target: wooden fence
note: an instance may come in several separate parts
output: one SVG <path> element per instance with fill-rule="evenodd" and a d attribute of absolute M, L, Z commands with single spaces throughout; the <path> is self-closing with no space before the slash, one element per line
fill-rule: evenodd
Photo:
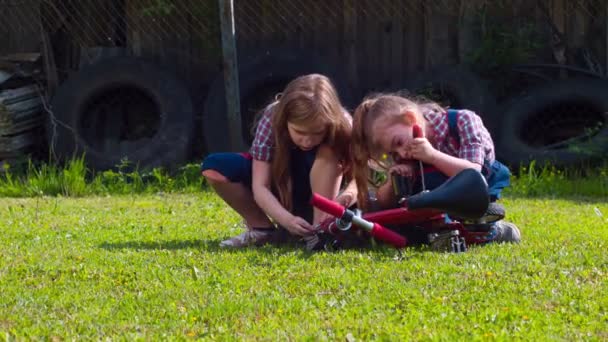
<path fill-rule="evenodd" d="M 608 63 L 606 25 L 606 0 L 543 0 L 550 22 L 537 1 L 515 0 L 424 1 L 368 0 L 303 1 L 235 0 L 235 9 L 238 49 L 242 52 L 261 47 L 278 47 L 309 50 L 324 55 L 329 63 L 346 69 L 349 82 L 370 89 L 398 86 L 406 73 L 444 64 L 470 64 L 477 65 L 507 58 L 514 62 L 535 62 L 556 63 L 555 50 L 559 47 L 552 47 L 552 23 L 563 35 L 563 41 L 572 50 L 586 46 L 605 69 Z M 124 46 L 133 54 L 150 55 L 166 60 L 183 74 L 207 82 L 222 64 L 217 0 L 167 2 L 147 0 L 57 1 L 23 0 L 18 1 L 0 1 L 0 53 L 35 51 L 40 47 L 39 21 L 40 5 L 45 6 L 42 21 L 53 29 L 62 28 L 77 48 L 96 46 Z M 81 61 L 72 60 L 71 65 L 63 67 L 77 68 Z"/>

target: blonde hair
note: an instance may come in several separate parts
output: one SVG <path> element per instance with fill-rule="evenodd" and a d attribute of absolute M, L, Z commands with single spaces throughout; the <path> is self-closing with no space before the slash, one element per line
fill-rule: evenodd
<path fill-rule="evenodd" d="M 293 146 L 287 127 L 288 122 L 299 125 L 305 125 L 319 120 L 327 126 L 327 132 L 322 143 L 333 149 L 340 160 L 347 165 L 350 161 L 350 151 L 351 125 L 345 114 L 335 87 L 327 77 L 319 74 L 311 74 L 296 78 L 288 84 L 278 98 L 272 118 L 272 129 L 275 141 L 275 150 L 271 165 L 273 189 L 277 194 L 280 202 L 287 210 L 291 210 L 293 206 L 291 192 L 292 182 L 289 170 L 290 158 L 290 150 Z"/>
<path fill-rule="evenodd" d="M 376 138 L 371 132 L 371 128 L 376 121 L 381 118 L 389 120 L 389 124 L 400 122 L 410 125 L 414 123 L 410 116 L 406 116 L 405 112 L 410 111 L 415 115 L 416 121 L 424 131 L 426 122 L 422 114 L 427 111 L 444 111 L 437 103 L 426 101 L 423 97 L 413 98 L 408 98 L 400 94 L 375 94 L 368 96 L 356 109 L 354 115 L 351 147 L 353 173 L 358 189 L 358 204 L 364 211 L 367 207 L 368 183 L 370 179 L 370 164 L 386 169 L 386 164 L 381 158 Z"/>

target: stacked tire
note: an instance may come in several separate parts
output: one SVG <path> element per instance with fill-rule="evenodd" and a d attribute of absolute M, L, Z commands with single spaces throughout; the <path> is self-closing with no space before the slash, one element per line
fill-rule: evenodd
<path fill-rule="evenodd" d="M 573 78 L 544 84 L 528 90 L 522 95 L 514 98 L 504 105 L 502 126 L 498 147 L 498 155 L 512 166 L 526 165 L 533 161 L 540 164 L 548 164 L 556 166 L 566 166 L 589 162 L 603 158 L 608 152 L 608 84 L 607 80 L 584 78 Z"/>
<path fill-rule="evenodd" d="M 134 57 L 114 57 L 105 59 L 81 69 L 60 86 L 53 98 L 47 125 L 47 134 L 49 146 L 54 155 L 63 160 L 84 155 L 88 166 L 93 169 L 102 170 L 115 168 L 127 160 L 144 169 L 159 167 L 173 168 L 188 160 L 194 129 L 194 112 L 189 90 L 174 74 L 147 60 Z"/>

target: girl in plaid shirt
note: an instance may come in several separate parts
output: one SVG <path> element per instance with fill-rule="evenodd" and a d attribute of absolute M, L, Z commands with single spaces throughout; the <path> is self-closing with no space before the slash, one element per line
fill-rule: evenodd
<path fill-rule="evenodd" d="M 446 110 L 433 102 L 421 103 L 400 96 L 380 94 L 364 100 L 355 111 L 352 142 L 354 163 L 353 167 L 358 189 L 358 205 L 364 209 L 367 203 L 369 166 L 371 161 L 378 163 L 383 156 L 390 155 L 396 163 L 389 169 L 389 173 L 396 173 L 405 176 L 412 176 L 413 170 L 412 160 L 421 161 L 424 165 L 425 177 L 424 181 L 426 189 L 433 189 L 464 169 L 472 168 L 482 173 L 487 179 L 491 201 L 496 201 L 500 196 L 502 189 L 509 184 L 510 171 L 495 159 L 494 146 L 490 134 L 477 114 L 468 110 Z M 520 242 L 520 231 L 514 224 L 500 220 L 490 228 L 489 239 L 493 241 Z M 376 196 L 381 207 L 389 207 L 396 201 L 390 180 L 378 189 Z M 415 123 L 423 129 L 423 137 L 414 138 L 412 134 Z M 414 193 L 422 190 L 419 179 L 414 187 Z"/>
<path fill-rule="evenodd" d="M 327 215 L 308 204 L 313 191 L 348 206 L 356 202 L 356 187 L 354 180 L 339 194 L 344 173 L 349 169 L 350 155 L 350 143 L 352 124 L 350 114 L 343 109 L 336 91 L 330 80 L 323 75 L 313 74 L 299 77 L 288 84 L 278 100 L 267 106 L 258 122 L 253 143 L 248 153 L 217 153 L 207 156 L 201 166 L 203 174 L 221 198 L 241 215 L 246 223 L 247 229 L 244 233 L 222 242 L 222 247 L 242 247 L 262 244 L 273 241 L 277 235 L 273 222 L 296 236 L 314 236 L 315 230 L 313 226 L 326 219 Z"/>

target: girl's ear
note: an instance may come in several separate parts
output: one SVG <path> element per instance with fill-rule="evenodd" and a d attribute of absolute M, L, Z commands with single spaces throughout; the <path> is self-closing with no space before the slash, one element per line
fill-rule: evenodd
<path fill-rule="evenodd" d="M 418 123 L 416 114 L 411 110 L 405 110 L 403 113 L 403 119 L 406 124 L 411 125 Z"/>

